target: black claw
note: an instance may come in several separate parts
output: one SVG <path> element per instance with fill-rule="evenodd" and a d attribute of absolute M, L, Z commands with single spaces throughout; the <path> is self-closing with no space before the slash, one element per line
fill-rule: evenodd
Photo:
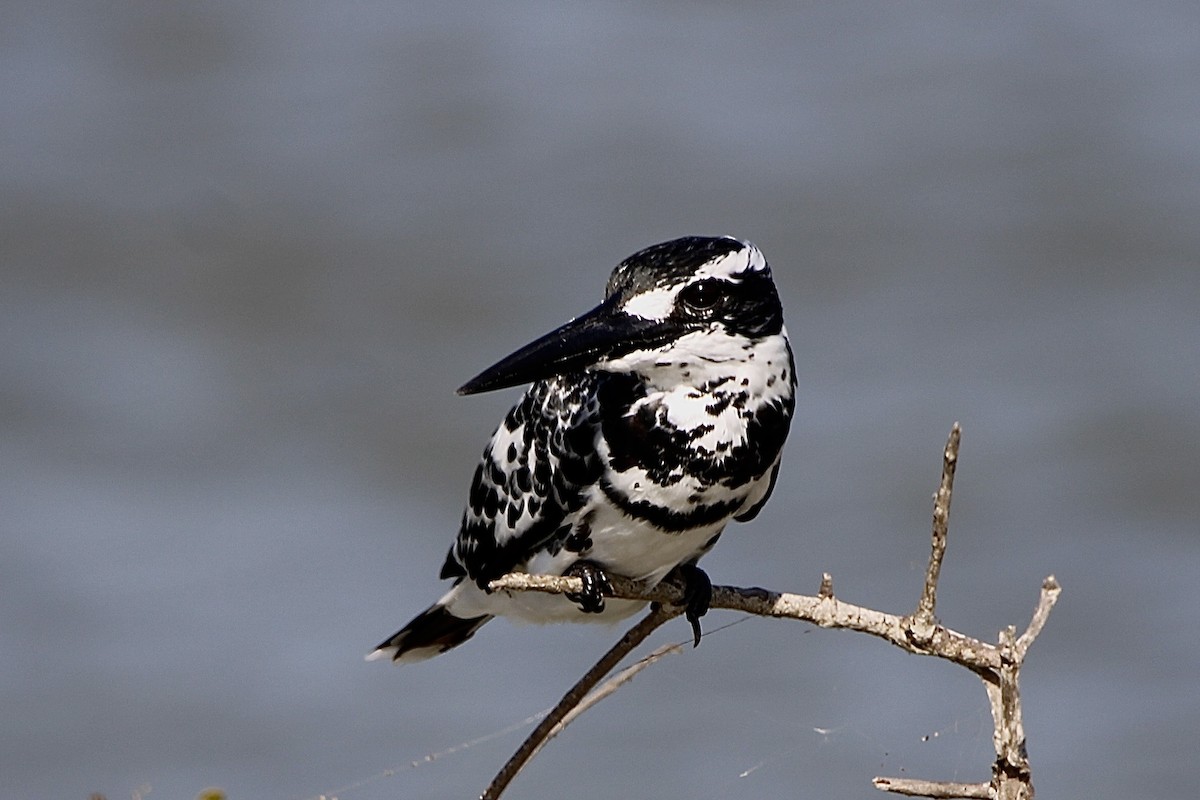
<path fill-rule="evenodd" d="M 613 590 L 607 575 L 601 567 L 589 561 L 577 561 L 567 569 L 564 576 L 580 578 L 583 584 L 583 590 L 578 593 L 566 593 L 566 598 L 572 602 L 577 603 L 583 613 L 602 613 L 605 608 L 605 593 L 611 594 Z"/>
<path fill-rule="evenodd" d="M 683 583 L 683 597 L 682 604 L 686 606 L 685 617 L 691 625 L 694 637 L 693 647 L 698 646 L 702 634 L 700 619 L 709 612 L 712 596 L 712 582 L 704 571 L 694 564 L 681 564 L 676 569 L 678 577 Z"/>

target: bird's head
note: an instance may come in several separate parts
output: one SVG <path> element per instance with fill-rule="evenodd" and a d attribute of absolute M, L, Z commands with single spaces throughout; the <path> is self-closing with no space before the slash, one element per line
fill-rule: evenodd
<path fill-rule="evenodd" d="M 605 299 L 600 305 L 511 354 L 466 383 L 458 393 L 469 394 L 505 388 L 582 370 L 635 373 L 653 382 L 677 382 L 680 376 L 690 377 L 751 359 L 756 342 L 784 335 L 781 304 L 764 256 L 753 244 L 728 237 L 686 237 L 651 246 L 627 258 L 614 270 L 607 284 Z"/>

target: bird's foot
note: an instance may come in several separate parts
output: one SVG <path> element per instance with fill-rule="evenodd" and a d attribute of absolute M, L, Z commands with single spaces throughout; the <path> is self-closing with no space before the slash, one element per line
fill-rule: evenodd
<path fill-rule="evenodd" d="M 571 592 L 565 594 L 567 599 L 579 605 L 580 610 L 586 613 L 602 613 L 605 608 L 605 600 L 604 595 L 613 591 L 607 575 L 604 570 L 593 562 L 582 560 L 574 563 L 565 571 L 564 576 L 580 578 L 583 584 L 583 590 L 577 593 Z"/>
<path fill-rule="evenodd" d="M 713 593 L 711 581 L 704 570 L 693 564 L 681 564 L 674 569 L 676 579 L 682 583 L 683 597 L 681 604 L 685 606 L 685 617 L 691 625 L 694 637 L 693 647 L 698 646 L 702 633 L 700 620 L 709 610 Z"/>

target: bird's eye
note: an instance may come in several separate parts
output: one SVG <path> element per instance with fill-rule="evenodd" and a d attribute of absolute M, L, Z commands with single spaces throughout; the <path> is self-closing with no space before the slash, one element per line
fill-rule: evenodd
<path fill-rule="evenodd" d="M 711 280 L 705 280 L 690 285 L 680 292 L 679 298 L 688 308 L 697 311 L 708 311 L 714 308 L 722 299 L 724 295 L 719 281 Z"/>

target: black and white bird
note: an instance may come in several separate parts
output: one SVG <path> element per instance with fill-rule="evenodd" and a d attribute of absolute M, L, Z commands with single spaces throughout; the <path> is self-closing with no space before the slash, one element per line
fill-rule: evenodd
<path fill-rule="evenodd" d="M 675 570 L 686 586 L 687 614 L 696 634 L 711 597 L 711 584 L 695 562 L 714 546 L 728 522 L 753 519 L 772 493 L 793 410 L 796 376 L 779 298 L 765 258 L 753 244 L 728 237 L 686 237 L 651 246 L 627 258 L 611 273 L 602 304 L 513 353 L 462 386 L 462 395 L 533 383 L 492 435 L 475 472 L 459 532 L 439 575 L 455 582 L 449 592 L 367 656 L 408 663 L 443 653 L 465 641 L 497 615 L 537 622 L 621 619 L 639 610 L 645 603 L 603 597 L 609 573 L 655 584 Z M 489 582 L 511 571 L 582 577 L 585 591 L 568 596 L 487 590 Z"/>

